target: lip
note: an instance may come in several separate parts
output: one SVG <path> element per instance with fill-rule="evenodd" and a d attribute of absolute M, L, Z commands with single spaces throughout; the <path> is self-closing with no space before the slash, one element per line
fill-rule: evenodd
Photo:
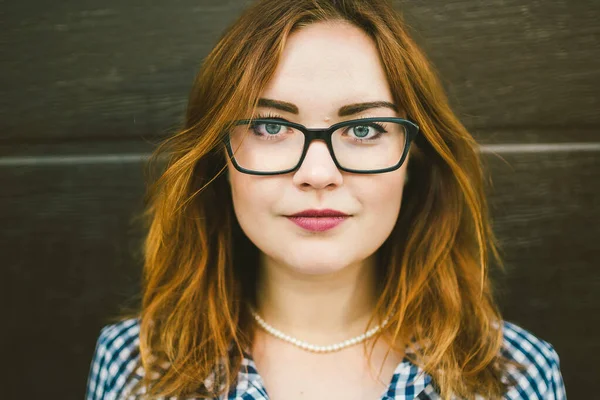
<path fill-rule="evenodd" d="M 313 209 L 311 210 L 306 210 L 292 215 L 286 216 L 288 219 L 303 229 L 314 232 L 322 232 L 327 231 L 336 227 L 350 217 L 348 214 L 335 210 L 328 209 L 318 210 Z"/>
<path fill-rule="evenodd" d="M 290 217 L 306 217 L 310 218 L 331 217 L 348 217 L 349 215 L 339 211 L 331 209 L 320 209 L 322 210 L 314 209 L 309 209 L 287 216 Z"/>

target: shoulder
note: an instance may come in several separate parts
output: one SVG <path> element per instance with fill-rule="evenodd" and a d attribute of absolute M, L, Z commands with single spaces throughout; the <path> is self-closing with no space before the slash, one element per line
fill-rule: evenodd
<path fill-rule="evenodd" d="M 135 370 L 139 362 L 139 319 L 128 319 L 112 325 L 107 326 L 102 329 L 98 338 L 89 374 L 86 397 L 87 400 L 116 399 L 121 395 L 132 380 L 128 378 L 135 377 Z"/>
<path fill-rule="evenodd" d="M 502 325 L 503 333 L 503 341 L 501 352 L 504 357 L 524 366 L 520 369 L 513 366 L 509 366 L 504 377 L 505 382 L 512 380 L 515 384 L 508 392 L 506 398 L 511 399 L 551 399 L 560 400 L 566 398 L 564 385 L 561 374 L 559 356 L 551 344 L 537 337 L 525 329 L 511 322 L 503 321 Z"/>

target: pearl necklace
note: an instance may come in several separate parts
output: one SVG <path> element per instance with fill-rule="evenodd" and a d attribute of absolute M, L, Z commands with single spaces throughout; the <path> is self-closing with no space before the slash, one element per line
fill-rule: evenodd
<path fill-rule="evenodd" d="M 322 353 L 338 351 L 347 347 L 361 343 L 375 334 L 385 327 L 389 321 L 389 318 L 386 318 L 383 323 L 358 336 L 336 344 L 324 346 L 314 345 L 290 336 L 276 329 L 267 323 L 249 306 L 252 315 L 257 322 L 265 331 L 278 338 L 305 350 L 318 353 Z"/>

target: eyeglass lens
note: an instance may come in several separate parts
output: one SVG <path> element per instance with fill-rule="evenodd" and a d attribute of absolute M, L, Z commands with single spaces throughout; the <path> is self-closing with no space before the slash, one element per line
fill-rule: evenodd
<path fill-rule="evenodd" d="M 258 172 L 274 172 L 288 170 L 295 167 L 300 160 L 305 143 L 305 135 L 297 128 L 274 122 L 252 122 L 235 126 L 230 132 L 230 141 L 236 162 L 242 168 Z M 358 122 L 355 124 L 341 127 L 334 131 L 331 138 L 332 146 L 335 157 L 342 168 L 363 171 L 383 169 L 395 166 L 400 160 L 404 152 L 407 132 L 405 127 L 402 123 L 372 121 L 365 123 Z"/>

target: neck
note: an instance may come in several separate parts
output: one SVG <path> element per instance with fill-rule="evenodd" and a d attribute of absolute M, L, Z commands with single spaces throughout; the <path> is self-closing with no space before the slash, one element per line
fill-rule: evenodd
<path fill-rule="evenodd" d="M 257 312 L 268 324 L 289 335 L 316 344 L 328 344 L 344 340 L 365 332 L 369 320 L 372 315 L 376 300 L 376 268 L 373 256 L 359 263 L 350 265 L 338 271 L 318 275 L 301 273 L 278 263 L 263 255 L 261 259 L 259 279 L 257 283 Z M 374 327 L 379 322 L 375 321 L 368 329 Z"/>

